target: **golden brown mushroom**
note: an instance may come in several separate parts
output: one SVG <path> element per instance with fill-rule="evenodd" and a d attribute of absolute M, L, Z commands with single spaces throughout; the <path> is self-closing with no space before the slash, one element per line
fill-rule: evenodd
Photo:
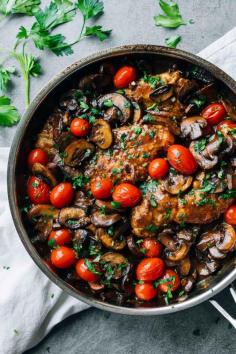
<path fill-rule="evenodd" d="M 34 163 L 32 167 L 32 173 L 37 176 L 43 176 L 52 187 L 56 185 L 57 183 L 57 181 L 53 174 L 48 167 L 43 165 L 40 163 Z"/>
<path fill-rule="evenodd" d="M 71 229 L 75 229 L 83 227 L 89 224 L 90 222 L 90 217 L 86 216 L 86 213 L 84 209 L 76 207 L 66 207 L 62 209 L 61 209 L 58 220 L 60 224 L 67 227 Z"/>
<path fill-rule="evenodd" d="M 111 145 L 113 140 L 112 133 L 110 126 L 105 120 L 101 119 L 97 119 L 93 125 L 92 129 L 91 134 L 90 140 L 96 144 L 96 145 L 102 149 L 108 149 Z"/>
<path fill-rule="evenodd" d="M 64 156 L 64 161 L 65 165 L 67 165 L 71 167 L 76 167 L 80 165 L 85 159 L 91 156 L 95 149 L 93 144 L 90 143 L 83 139 L 82 139 L 75 141 L 68 145 L 65 150 L 64 152 L 65 158 Z"/>

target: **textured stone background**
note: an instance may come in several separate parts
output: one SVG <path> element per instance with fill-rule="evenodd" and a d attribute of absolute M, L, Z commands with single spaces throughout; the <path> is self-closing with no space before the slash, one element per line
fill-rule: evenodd
<path fill-rule="evenodd" d="M 180 313 L 158 317 L 131 317 L 112 314 L 95 309 L 91 309 L 69 318 L 55 328 L 41 344 L 27 353 L 30 354 L 57 353 L 70 354 L 85 354 L 95 353 L 99 354 L 144 353 L 192 354 L 203 353 L 230 354 L 235 352 L 236 342 L 235 332 L 221 316 L 207 302 L 198 306 Z M 58 58 L 54 55 L 38 52 L 45 73 L 38 79 L 32 80 L 32 97 L 57 73 L 75 61 L 99 50 L 124 44 L 140 43 L 163 44 L 165 38 L 177 33 L 181 35 L 183 39 L 179 48 L 196 53 L 231 29 L 235 24 L 236 0 L 178 0 L 184 19 L 194 19 L 194 24 L 182 27 L 175 31 L 154 27 L 153 16 L 159 12 L 157 0 L 104 0 L 105 8 L 105 15 L 101 17 L 100 22 L 107 28 L 113 28 L 112 38 L 102 43 L 92 39 L 86 39 L 75 48 L 75 53 L 71 56 Z M 0 24 L 1 35 L 0 47 L 11 49 L 18 26 L 31 24 L 31 19 L 25 16 L 7 20 Z M 21 79 L 17 78 L 11 92 L 14 102 L 20 110 L 24 112 L 23 88 Z M 79 17 L 70 24 L 66 25 L 63 31 L 69 39 L 75 38 L 80 28 L 81 18 Z M 15 129 L 2 129 L 0 133 L 0 146 L 10 146 Z M 223 291 L 218 297 L 232 313 L 236 310 L 228 296 L 227 291 Z M 50 0 L 44 0 L 44 4 L 48 4 Z"/>

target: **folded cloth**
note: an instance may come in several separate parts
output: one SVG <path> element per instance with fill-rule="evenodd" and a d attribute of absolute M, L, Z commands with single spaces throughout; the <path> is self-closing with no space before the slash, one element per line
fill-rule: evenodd
<path fill-rule="evenodd" d="M 38 268 L 25 250 L 20 240 L 14 227 L 8 205 L 7 194 L 7 182 L 6 173 L 9 148 L 0 148 L 0 226 L 1 236 L 0 259 L 0 284 L 1 288 L 0 295 L 0 354 L 20 354 L 26 350 L 34 346 L 58 323 L 70 315 L 78 312 L 87 308 L 87 305 L 69 296 L 52 283 Z M 236 28 L 235 28 L 198 54 L 202 57 L 216 64 L 234 78 L 236 78 L 236 68 L 235 64 L 236 48 Z"/>

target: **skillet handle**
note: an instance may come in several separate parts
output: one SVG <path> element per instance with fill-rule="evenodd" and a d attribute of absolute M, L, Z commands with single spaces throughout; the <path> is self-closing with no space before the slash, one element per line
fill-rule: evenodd
<path fill-rule="evenodd" d="M 220 305 L 217 301 L 213 299 L 214 300 L 209 300 L 209 301 L 221 314 L 223 316 L 229 321 L 234 328 L 235 330 L 236 328 L 236 319 L 235 319 Z M 228 288 L 232 296 L 235 303 L 236 303 L 236 292 L 234 287 L 232 283 Z"/>

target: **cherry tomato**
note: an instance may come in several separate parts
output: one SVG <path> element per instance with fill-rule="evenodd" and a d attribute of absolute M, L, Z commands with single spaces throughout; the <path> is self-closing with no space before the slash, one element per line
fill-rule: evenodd
<path fill-rule="evenodd" d="M 157 294 L 157 289 L 153 287 L 153 285 L 149 283 L 146 283 L 142 284 L 136 284 L 135 287 L 135 293 L 137 297 L 138 298 L 145 301 L 148 301 L 155 297 Z"/>
<path fill-rule="evenodd" d="M 178 274 L 174 271 L 170 269 L 167 269 L 165 272 L 164 276 L 160 279 L 163 280 L 168 280 L 168 278 L 173 277 L 173 279 L 170 279 L 170 281 L 165 282 L 161 284 L 158 286 L 158 290 L 164 293 L 166 293 L 168 290 L 169 289 L 174 292 L 175 291 L 180 287 L 180 278 Z"/>
<path fill-rule="evenodd" d="M 63 245 L 67 244 L 71 242 L 72 234 L 70 230 L 65 228 L 63 229 L 55 230 L 51 231 L 48 240 L 51 241 L 49 240 L 54 240 L 54 245 L 62 246 Z"/>
<path fill-rule="evenodd" d="M 167 156 L 168 160 L 172 167 L 173 167 L 178 171 L 182 173 L 182 174 L 189 175 L 193 174 L 197 169 L 197 164 L 195 159 L 190 150 L 185 147 L 181 145 L 173 145 L 168 148 Z"/>
<path fill-rule="evenodd" d="M 160 179 L 164 177 L 167 173 L 169 169 L 169 167 L 168 163 L 165 159 L 161 158 L 156 158 L 158 159 L 154 159 L 149 165 L 148 168 L 148 172 L 151 178 L 156 179 Z"/>
<path fill-rule="evenodd" d="M 73 249 L 64 246 L 60 246 L 60 247 L 53 249 L 51 253 L 51 261 L 54 266 L 58 268 L 62 269 L 70 267 L 75 263 L 76 259 L 75 253 Z"/>
<path fill-rule="evenodd" d="M 150 237 L 146 238 L 145 238 L 141 245 L 141 248 L 145 250 L 145 253 L 144 253 L 146 257 L 159 257 L 162 251 L 162 244 L 155 239 L 153 238 L 148 238 Z"/>
<path fill-rule="evenodd" d="M 232 129 L 235 129 L 236 127 L 236 122 L 229 120 L 223 120 L 222 122 L 217 125 L 217 130 L 223 132 L 221 133 L 226 133 Z"/>
<path fill-rule="evenodd" d="M 231 225 L 236 225 L 236 204 L 232 205 L 227 209 L 227 210 L 224 215 L 224 218 L 225 222 Z"/>
<path fill-rule="evenodd" d="M 28 181 L 27 186 L 27 193 L 31 202 L 34 204 L 46 204 L 50 202 L 50 187 L 44 182 L 41 179 L 34 176 L 31 176 Z"/>
<path fill-rule="evenodd" d="M 101 179 L 96 180 L 91 183 L 91 191 L 93 195 L 96 199 L 106 199 L 110 197 L 112 193 L 113 185 L 112 181 L 108 178 L 99 180 Z"/>
<path fill-rule="evenodd" d="M 123 66 L 117 71 L 114 77 L 114 85 L 117 89 L 121 89 L 127 87 L 130 83 L 136 79 L 136 72 L 134 68 L 130 66 Z"/>
<path fill-rule="evenodd" d="M 71 183 L 67 182 L 62 182 L 53 188 L 50 194 L 50 200 L 52 205 L 57 208 L 62 208 L 70 204 L 72 200 L 74 195 L 74 191 Z"/>
<path fill-rule="evenodd" d="M 91 124 L 85 119 L 80 118 L 76 118 L 72 120 L 70 127 L 72 134 L 79 137 L 83 137 L 87 135 L 88 135 L 89 132 L 91 128 Z"/>
<path fill-rule="evenodd" d="M 78 276 L 85 281 L 90 282 L 96 281 L 100 278 L 99 277 L 98 275 L 93 273 L 94 272 L 89 271 L 87 265 L 85 263 L 85 259 L 80 259 L 76 264 L 75 268 Z"/>
<path fill-rule="evenodd" d="M 213 103 L 209 105 L 202 111 L 201 115 L 206 119 L 208 123 L 212 126 L 216 125 L 223 120 L 226 115 L 226 111 L 223 105 L 219 103 Z"/>
<path fill-rule="evenodd" d="M 160 258 L 146 258 L 141 261 L 138 265 L 136 271 L 136 276 L 138 280 L 149 281 L 153 281 L 159 278 L 163 275 L 165 267 L 165 265 L 162 259 Z"/>
<path fill-rule="evenodd" d="M 121 183 L 115 187 L 112 197 L 114 201 L 119 203 L 123 207 L 134 207 L 140 201 L 141 197 L 141 191 L 135 186 L 129 183 Z"/>
<path fill-rule="evenodd" d="M 31 150 L 31 151 L 28 156 L 28 167 L 31 169 L 34 163 L 41 163 L 42 165 L 46 165 L 48 162 L 48 157 L 47 153 L 43 150 L 39 148 L 38 148 Z"/>

